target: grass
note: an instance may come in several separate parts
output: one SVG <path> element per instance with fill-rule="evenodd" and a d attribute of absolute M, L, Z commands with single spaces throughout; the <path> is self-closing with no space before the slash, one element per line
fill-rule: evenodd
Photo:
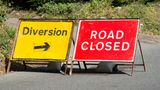
<path fill-rule="evenodd" d="M 115 7 L 113 6 L 109 3 L 102 0 L 101 2 L 89 3 L 90 2 L 82 3 L 57 3 L 59 4 L 53 3 L 47 3 L 37 9 L 38 10 L 38 14 L 46 18 L 61 18 L 70 19 L 89 18 L 99 18 L 103 17 L 108 18 L 140 18 L 142 26 L 142 30 L 145 34 L 146 33 L 157 35 L 160 35 L 160 21 L 159 17 L 160 13 L 160 2 L 150 3 L 147 4 L 147 5 L 140 3 L 137 2 L 126 5 L 119 7 Z"/>
<path fill-rule="evenodd" d="M 1 24 L 0 27 L 0 53 L 1 53 L 6 56 L 8 57 L 9 52 L 10 54 L 12 43 L 13 45 L 13 40 L 15 35 L 16 29 L 17 28 L 10 28 L 3 24 Z"/>
<path fill-rule="evenodd" d="M 160 35 L 160 18 L 159 20 L 160 11 L 158 9 L 160 8 L 159 4 L 160 6 L 160 3 L 156 5 L 157 4 L 147 4 L 149 5 L 137 4 L 135 3 L 133 4 L 121 7 L 121 9 L 117 9 L 117 12 L 112 16 L 115 18 L 140 18 L 141 22 L 142 26 L 143 24 L 142 28 L 141 28 L 144 33 L 148 33 L 156 35 Z"/>
<path fill-rule="evenodd" d="M 14 12 L 17 13 L 22 14 L 22 15 L 18 17 L 29 18 L 31 18 L 39 15 L 40 17 L 47 18 L 71 19 L 88 18 L 102 18 L 100 17 L 107 18 L 140 18 L 142 26 L 142 32 L 145 33 L 156 35 L 160 35 L 160 17 L 159 19 L 160 11 L 160 2 L 150 3 L 149 3 L 146 5 L 137 2 L 121 6 L 118 7 L 112 6 L 111 2 L 108 2 L 111 0 L 101 0 L 98 2 L 94 1 L 96 2 L 84 2 L 64 3 L 56 3 L 50 2 L 46 3 L 41 6 L 37 7 L 37 10 L 32 13 L 31 14 L 32 10 L 25 11 L 21 10 L 20 12 Z M 2 12 L 5 14 L 0 13 L 0 19 L 1 23 L 0 26 L 0 52 L 4 54 L 4 55 L 8 55 L 11 50 L 11 45 L 13 42 L 14 35 L 16 30 L 15 28 L 10 28 L 4 25 L 3 22 L 6 19 L 10 9 L 9 9 L 0 2 L 0 12 Z M 2 16 L 2 20 L 1 18 Z"/>
<path fill-rule="evenodd" d="M 0 22 L 2 22 L 6 20 L 7 16 L 8 12 L 9 14 L 10 9 L 5 6 L 2 2 L 1 0 L 0 1 Z"/>

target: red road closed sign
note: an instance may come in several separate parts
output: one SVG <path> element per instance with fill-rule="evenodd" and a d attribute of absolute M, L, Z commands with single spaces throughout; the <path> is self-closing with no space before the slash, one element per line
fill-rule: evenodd
<path fill-rule="evenodd" d="M 76 43 L 73 59 L 75 60 L 82 61 L 116 61 L 133 62 L 135 53 L 136 44 L 138 29 L 139 24 L 139 20 L 137 19 L 113 19 L 109 20 L 80 20 L 79 25 L 78 33 Z"/>

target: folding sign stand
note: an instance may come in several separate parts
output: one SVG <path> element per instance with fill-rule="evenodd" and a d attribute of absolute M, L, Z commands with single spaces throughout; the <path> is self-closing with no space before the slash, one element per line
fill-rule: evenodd
<path fill-rule="evenodd" d="M 8 63 L 7 74 L 10 70 L 10 69 L 12 61 L 23 61 L 24 67 L 26 70 L 26 64 L 30 64 L 25 62 L 29 61 L 36 62 L 36 63 L 40 61 L 45 62 L 55 61 L 62 62 L 66 63 L 65 68 L 64 74 L 66 74 L 67 70 L 68 61 L 68 57 L 67 56 L 69 55 L 68 52 L 70 44 L 70 39 L 74 25 L 73 21 L 71 20 L 50 19 L 49 19 L 20 19 L 19 26 L 17 30 L 14 47 L 13 48 L 11 56 L 12 56 Z"/>
<path fill-rule="evenodd" d="M 63 73 L 62 70 L 60 70 L 60 73 L 62 73 L 63 74 L 66 75 L 67 72 L 68 60 L 67 59 L 65 63 L 67 63 L 65 64 L 65 69 Z M 10 67 L 11 67 L 12 61 L 10 60 L 8 62 L 6 73 L 9 73 L 10 72 Z M 26 70 L 27 68 L 26 64 L 33 64 L 33 63 L 26 63 L 25 61 L 23 61 L 24 70 Z M 36 62 L 36 64 L 39 64 Z M 47 61 L 46 62 L 47 62 Z M 34 64 L 35 64 L 35 63 Z"/>
<path fill-rule="evenodd" d="M 135 64 L 135 60 L 131 63 L 133 64 L 117 64 L 116 67 L 119 65 L 130 66 L 131 66 L 131 77 L 133 74 L 135 65 L 136 66 L 143 66 L 144 72 L 146 72 L 146 69 L 145 62 L 142 50 L 140 40 L 138 39 L 137 41 L 140 53 L 142 62 L 142 64 Z"/>
<path fill-rule="evenodd" d="M 134 66 L 143 66 L 144 70 L 144 72 L 146 72 L 146 68 L 144 58 L 142 50 L 141 45 L 139 38 L 138 39 L 138 44 L 140 52 L 142 63 L 143 64 L 135 64 L 135 59 L 134 62 L 132 64 L 132 68 L 131 77 L 133 74 Z"/>
<path fill-rule="evenodd" d="M 131 77 L 133 75 L 134 68 L 135 66 L 143 66 L 144 72 L 146 72 L 146 65 L 145 65 L 145 60 L 144 60 L 143 51 L 142 51 L 141 43 L 139 38 L 137 38 L 138 47 L 139 47 L 140 55 L 141 55 L 142 64 L 135 64 L 135 60 L 132 63 L 131 65 L 133 66 L 131 67 L 132 69 L 131 69 Z M 118 65 L 130 65 L 130 64 L 118 64 L 116 65 L 116 68 Z M 141 29 L 141 26 L 140 26 L 140 29 Z M 136 58 L 134 57 L 134 59 Z M 136 45 L 137 46 L 137 45 Z M 137 48 L 136 48 L 137 49 Z M 136 55 L 135 55 L 136 56 Z"/>
<path fill-rule="evenodd" d="M 140 43 L 139 37 L 137 41 L 139 48 L 142 62 L 142 64 L 135 64 L 135 59 L 132 63 L 132 64 L 116 64 L 116 68 L 118 65 L 125 65 L 130 66 L 131 65 L 131 77 L 133 74 L 135 65 L 136 66 L 143 66 L 144 72 L 146 72 L 146 69 L 145 62 L 142 50 L 141 45 L 141 41 Z M 69 74 L 70 75 L 72 75 L 73 67 L 74 60 L 73 62 L 72 60 L 70 69 Z M 87 70 L 87 66 L 84 60 L 83 62 L 85 69 L 86 70 Z M 78 61 L 78 65 L 80 70 L 81 70 L 80 61 Z M 74 47 L 75 45 L 75 43 L 73 39 L 72 40 Z"/>
<path fill-rule="evenodd" d="M 77 36 L 77 40 L 76 45 L 74 43 L 75 49 L 75 50 L 73 58 L 70 69 L 69 74 L 70 75 L 72 74 L 73 64 L 74 61 L 83 61 L 85 69 L 87 69 L 85 61 L 100 61 L 113 62 L 118 63 L 115 67 L 118 65 L 124 65 L 131 66 L 131 75 L 132 75 L 134 70 L 134 66 L 143 66 L 145 72 L 146 70 L 143 54 L 140 41 L 137 37 L 138 31 L 139 19 L 110 19 L 102 20 L 92 19 L 90 20 L 80 20 L 79 24 L 79 28 Z M 136 42 L 138 43 L 139 48 L 142 61 L 142 64 L 135 64 L 135 60 Z M 117 50 L 117 47 L 121 47 L 123 48 L 118 48 Z M 113 27 L 116 25 L 118 27 Z M 118 42 L 118 46 L 116 45 Z M 124 46 L 126 43 L 126 47 Z M 93 25 L 94 27 L 94 28 L 92 27 Z M 100 49 L 99 47 L 100 45 Z M 94 49 L 94 53 L 93 51 Z"/>
<path fill-rule="evenodd" d="M 74 63 L 74 60 L 73 62 L 72 60 L 71 65 L 69 72 L 69 76 L 70 74 L 71 76 L 73 67 Z M 78 65 L 80 72 L 81 70 L 81 68 L 80 61 L 76 61 L 79 63 L 75 65 Z M 83 62 L 85 69 L 86 71 L 87 69 L 87 67 L 85 61 L 83 61 Z M 75 42 L 73 38 L 71 39 L 73 40 L 71 40 L 73 44 L 73 46 L 75 46 Z"/>

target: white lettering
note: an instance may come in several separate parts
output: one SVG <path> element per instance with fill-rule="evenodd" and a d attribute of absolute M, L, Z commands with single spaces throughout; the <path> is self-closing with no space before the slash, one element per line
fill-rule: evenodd
<path fill-rule="evenodd" d="M 118 30 L 116 34 L 116 39 L 122 39 L 124 35 L 124 32 L 120 30 Z"/>
<path fill-rule="evenodd" d="M 89 48 L 83 45 L 89 45 L 89 43 L 87 42 L 83 42 L 81 45 L 81 49 L 83 50 L 87 50 Z"/>
<path fill-rule="evenodd" d="M 115 42 L 114 45 L 114 49 L 112 50 L 117 51 L 119 51 L 119 48 L 120 44 L 119 46 L 120 42 Z"/>
<path fill-rule="evenodd" d="M 95 50 L 95 48 L 93 48 L 93 42 L 91 42 L 90 46 L 90 50 Z"/>
<path fill-rule="evenodd" d="M 102 42 L 98 42 L 96 45 L 96 49 L 99 51 L 101 51 L 104 47 L 104 43 Z"/>
<path fill-rule="evenodd" d="M 111 39 L 109 38 L 114 39 L 114 34 L 112 30 L 111 30 L 108 35 L 107 39 Z"/>
<path fill-rule="evenodd" d="M 103 39 L 106 38 L 106 31 L 102 30 L 103 31 L 100 31 L 98 35 L 99 39 Z"/>
<path fill-rule="evenodd" d="M 122 51 L 127 51 L 129 49 L 130 45 L 128 42 L 123 42 L 122 45 Z"/>
<path fill-rule="evenodd" d="M 112 49 L 113 48 L 109 45 L 113 43 L 112 42 L 108 42 L 105 44 L 106 46 L 105 50 L 108 51 Z"/>
<path fill-rule="evenodd" d="M 95 39 L 96 39 L 97 31 L 92 30 L 91 32 L 90 39 L 94 38 Z"/>

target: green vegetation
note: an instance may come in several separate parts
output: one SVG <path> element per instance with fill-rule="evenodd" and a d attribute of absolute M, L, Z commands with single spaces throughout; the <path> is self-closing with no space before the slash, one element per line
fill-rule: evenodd
<path fill-rule="evenodd" d="M 15 33 L 16 29 L 14 28 L 10 28 L 2 24 L 1 26 L 0 24 L 0 53 L 5 54 L 3 55 L 8 55 L 11 50 L 11 46 L 12 46 Z"/>
<path fill-rule="evenodd" d="M 9 9 L 4 5 L 3 4 L 1 0 L 0 1 L 0 22 L 2 22 L 7 18 L 7 14 L 9 11 Z"/>
<path fill-rule="evenodd" d="M 54 3 L 50 2 L 52 3 L 47 3 L 42 6 L 37 8 L 38 12 L 42 15 L 52 16 L 53 17 L 57 16 L 58 18 L 58 16 L 66 18 L 66 16 L 71 18 L 72 16 L 71 15 L 76 12 L 81 8 L 82 4 L 80 3 L 68 3 L 62 4 L 64 3 L 57 3 L 59 4 Z"/>
<path fill-rule="evenodd" d="M 153 34 L 160 35 L 160 17 L 159 19 L 160 12 L 160 8 L 159 10 L 160 6 L 159 7 L 160 3 L 158 4 L 159 3 L 155 4 L 148 4 L 146 5 L 142 4 L 138 4 L 132 3 L 134 4 L 127 5 L 120 8 L 119 7 L 115 8 L 117 9 L 116 11 L 113 15 L 114 18 L 140 18 L 142 26 L 142 28 L 141 28 L 143 32 L 150 33 L 152 32 Z"/>
<path fill-rule="evenodd" d="M 149 33 L 156 35 L 160 35 L 160 17 L 159 19 L 160 13 L 160 0 L 0 0 L 0 52 L 6 55 L 11 51 L 11 45 L 12 45 L 15 32 L 15 28 L 10 28 L 4 25 L 3 22 L 5 21 L 11 10 L 17 11 L 21 10 L 20 14 L 23 13 L 22 17 L 27 18 L 32 18 L 32 16 L 38 15 L 43 18 L 57 18 L 62 19 L 60 18 L 67 19 L 91 18 L 140 18 L 141 23 L 142 27 L 141 29 L 143 33 Z M 29 12 L 32 11 L 36 12 L 36 14 L 32 15 L 33 14 Z M 25 14 L 24 13 L 28 12 L 28 14 L 23 15 Z M 9 7 L 6 6 L 8 5 Z"/>
<path fill-rule="evenodd" d="M 83 3 L 82 2 L 72 3 L 62 3 L 48 2 L 44 4 L 41 6 L 37 7 L 37 10 L 40 16 L 41 15 L 42 17 L 57 18 L 75 19 L 84 18 L 99 18 L 103 17 L 108 18 L 140 18 L 141 20 L 142 28 L 141 28 L 143 32 L 148 33 L 152 33 L 158 35 L 160 35 L 160 21 L 159 17 L 160 13 L 160 2 L 148 3 L 155 0 L 140 0 L 136 2 L 132 2 L 135 0 L 91 0 L 91 2 L 87 2 Z M 113 6 L 113 5 L 116 1 L 117 2 L 118 6 L 117 5 Z"/>

